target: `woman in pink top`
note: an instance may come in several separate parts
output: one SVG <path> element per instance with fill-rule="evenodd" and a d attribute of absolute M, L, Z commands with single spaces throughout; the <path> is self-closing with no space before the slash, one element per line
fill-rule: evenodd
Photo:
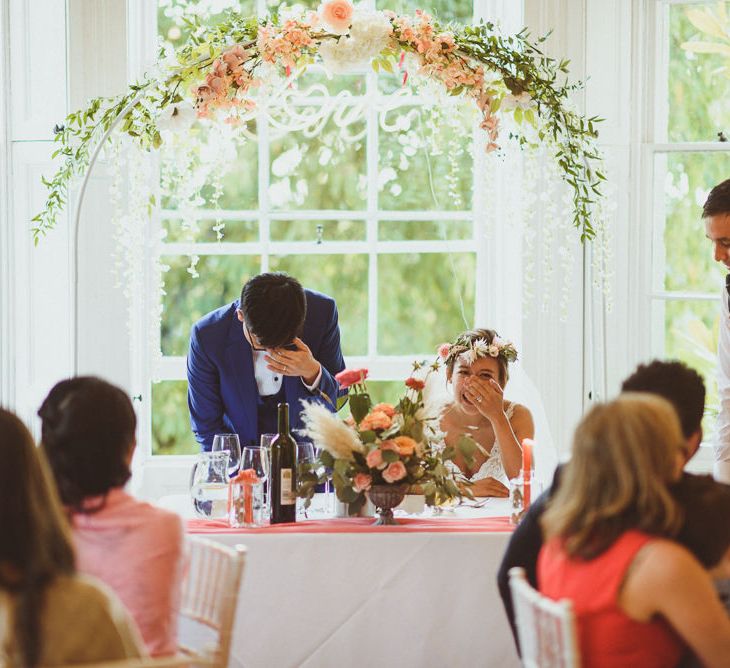
<path fill-rule="evenodd" d="M 616 668 L 630 666 L 645 668 L 667 668 L 678 665 L 687 644 L 704 664 L 711 667 L 730 666 L 730 621 L 720 603 L 707 572 L 686 549 L 659 536 L 672 536 L 680 524 L 680 511 L 667 490 L 667 484 L 677 479 L 684 462 L 682 451 L 685 446 L 676 414 L 669 403 L 655 395 L 625 393 L 612 402 L 594 407 L 577 428 L 574 438 L 572 460 L 566 467 L 559 489 L 541 520 L 547 541 L 540 553 L 537 570 L 539 589 L 552 599 L 572 599 L 576 615 L 580 654 L 583 664 L 595 668 Z"/>
<path fill-rule="evenodd" d="M 130 465 L 135 445 L 136 416 L 128 396 L 120 389 L 98 378 L 79 377 L 60 382 L 51 391 L 38 412 L 42 420 L 42 445 L 47 455 L 63 502 L 71 516 L 79 570 L 99 578 L 115 591 L 135 619 L 150 654 L 154 656 L 174 654 L 177 648 L 177 624 L 184 553 L 184 536 L 181 521 L 176 515 L 137 500 L 125 492 L 123 487 L 130 477 Z"/>

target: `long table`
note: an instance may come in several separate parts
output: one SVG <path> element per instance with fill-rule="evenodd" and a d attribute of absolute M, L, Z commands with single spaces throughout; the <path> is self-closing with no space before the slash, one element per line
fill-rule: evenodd
<path fill-rule="evenodd" d="M 404 667 L 479 666 L 518 667 L 519 663 L 496 587 L 495 575 L 511 530 L 506 499 L 490 499 L 482 509 L 458 508 L 452 513 L 434 519 L 429 509 L 419 517 L 408 517 L 400 527 L 370 527 L 372 520 L 319 520 L 263 529 L 237 530 L 189 519 L 188 530 L 229 545 L 242 543 L 249 549 L 235 624 L 230 666 L 247 667 L 340 667 L 393 666 Z M 188 517 L 189 511 L 181 499 L 175 508 Z"/>

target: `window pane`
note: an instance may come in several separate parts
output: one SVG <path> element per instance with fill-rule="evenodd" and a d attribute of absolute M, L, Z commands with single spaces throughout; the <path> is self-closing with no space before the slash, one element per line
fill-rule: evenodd
<path fill-rule="evenodd" d="M 465 329 L 465 318 L 471 327 L 474 318 L 475 278 L 475 255 L 471 253 L 445 254 L 390 254 L 378 256 L 378 353 L 383 355 L 434 354 L 439 343 L 452 340 L 457 333 Z M 463 296 L 464 317 L 462 317 L 459 294 Z"/>
<path fill-rule="evenodd" d="M 195 321 L 207 313 L 239 298 L 242 287 L 249 278 L 261 272 L 261 264 L 259 256 L 210 256 L 201 256 L 196 266 L 199 277 L 193 278 L 189 272 L 190 260 L 189 256 L 163 256 L 160 261 L 171 268 L 163 274 L 164 287 L 161 329 L 161 347 L 163 355 L 187 355 L 190 330 Z"/>
<path fill-rule="evenodd" d="M 387 210 L 469 210 L 472 200 L 473 162 L 471 152 L 472 104 L 450 104 L 447 111 L 435 108 L 403 107 L 390 111 L 381 122 L 379 134 L 379 166 L 378 183 L 380 208 Z"/>
<path fill-rule="evenodd" d="M 366 230 L 365 221 L 339 220 L 296 220 L 292 221 L 272 220 L 270 224 L 271 237 L 272 241 L 307 241 L 323 243 L 329 241 L 361 241 L 366 239 Z"/>
<path fill-rule="evenodd" d="M 664 348 L 656 345 L 654 351 L 657 356 L 681 360 L 696 370 L 703 376 L 706 387 L 706 415 L 703 425 L 705 440 L 711 440 L 714 429 L 714 420 L 719 408 L 719 403 L 716 376 L 716 368 L 720 303 L 715 301 L 686 301 L 673 300 L 665 302 L 656 302 L 654 306 L 655 317 L 664 321 Z"/>
<path fill-rule="evenodd" d="M 366 200 L 366 171 L 365 122 L 359 121 L 351 124 L 344 128 L 339 128 L 330 117 L 316 136 L 308 137 L 303 131 L 291 132 L 271 141 L 271 182 L 269 188 L 269 197 L 272 208 L 285 209 L 364 209 Z M 300 113 L 307 113 L 307 108 L 301 108 Z"/>
<path fill-rule="evenodd" d="M 417 9 L 422 9 L 433 15 L 442 22 L 453 21 L 468 23 L 472 21 L 473 13 L 472 0 L 377 0 L 377 9 L 390 9 L 400 14 L 408 14 L 413 15 Z"/>
<path fill-rule="evenodd" d="M 256 0 L 158 0 L 158 34 L 161 40 L 165 41 L 177 47 L 185 43 L 189 35 L 189 29 L 184 23 L 181 17 L 195 15 L 200 17 L 205 25 L 215 25 L 223 18 L 225 10 L 232 9 L 238 10 L 247 15 L 254 15 L 256 10 Z"/>
<path fill-rule="evenodd" d="M 386 241 L 433 240 L 467 240 L 473 238 L 473 225 L 471 221 L 390 221 L 380 220 L 379 225 L 379 240 Z"/>
<path fill-rule="evenodd" d="M 187 381 L 164 381 L 157 383 L 153 383 L 151 387 L 152 405 L 152 455 L 175 455 L 196 454 L 200 449 L 191 431 L 187 400 Z"/>
<path fill-rule="evenodd" d="M 197 221 L 197 229 L 185 229 L 182 219 L 166 218 L 161 221 L 162 229 L 166 231 L 165 242 L 218 242 L 218 232 L 223 235 L 220 242 L 257 242 L 259 238 L 259 220 L 223 220 L 219 221 L 207 219 Z"/>
<path fill-rule="evenodd" d="M 329 95 L 335 95 L 343 91 L 348 91 L 353 95 L 364 95 L 366 91 L 366 81 L 365 76 L 358 74 L 343 74 L 329 75 L 322 65 L 314 64 L 308 68 L 306 72 L 299 76 L 296 81 L 296 86 L 302 93 L 309 91 L 309 95 L 317 95 L 317 90 L 323 86 Z M 318 87 L 310 91 L 308 90 L 314 86 Z"/>
<path fill-rule="evenodd" d="M 710 292 L 719 291 L 724 284 L 724 272 L 720 264 L 714 261 L 711 244 L 705 237 L 704 225 L 701 219 L 702 206 L 710 189 L 730 175 L 730 153 L 673 153 L 658 155 L 656 159 L 656 175 L 657 191 L 663 194 L 664 212 L 657 210 L 657 221 L 664 219 L 664 249 L 656 248 L 656 279 L 668 290 L 686 290 Z"/>
<path fill-rule="evenodd" d="M 189 135 L 185 137 L 185 144 L 180 147 L 163 144 L 161 155 L 161 187 L 163 194 L 161 205 L 163 209 L 192 208 L 218 208 L 238 210 L 252 210 L 258 208 L 258 150 L 256 141 L 246 138 L 242 133 L 216 132 L 203 123 L 197 121 Z M 247 129 L 255 134 L 255 123 L 251 122 Z M 197 167 L 202 163 L 206 163 L 204 168 Z M 183 206 L 185 202 L 190 202 L 190 206 Z"/>
<path fill-rule="evenodd" d="M 271 271 L 284 271 L 297 278 L 304 287 L 322 292 L 336 299 L 338 308 L 342 350 L 344 355 L 363 355 L 367 353 L 368 315 L 368 259 L 366 255 L 325 255 L 303 256 L 273 256 L 270 261 Z"/>
<path fill-rule="evenodd" d="M 730 2 L 686 3 L 670 5 L 670 32 L 668 96 L 668 141 L 716 141 L 718 131 L 728 132 L 727 120 L 730 115 L 730 74 L 728 58 L 730 54 Z M 683 48 L 694 42 L 703 44 L 702 49 L 712 49 L 718 51 L 708 53 L 695 51 Z"/>

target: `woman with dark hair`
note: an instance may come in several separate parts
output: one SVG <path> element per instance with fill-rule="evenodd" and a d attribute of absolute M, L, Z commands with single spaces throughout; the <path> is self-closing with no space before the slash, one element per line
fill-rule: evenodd
<path fill-rule="evenodd" d="M 181 521 L 178 516 L 140 501 L 125 492 L 123 487 L 131 476 L 130 466 L 135 446 L 136 417 L 129 397 L 120 389 L 96 377 L 79 377 L 59 382 L 50 392 L 38 412 L 42 420 L 42 446 L 46 454 L 63 503 L 70 515 L 80 571 L 97 577 L 113 589 L 134 617 L 149 652 L 154 656 L 167 655 L 176 653 L 177 623 L 184 552 L 184 537 Z"/>
<path fill-rule="evenodd" d="M 10 412 L 0 409 L 0 553 L 0 666 L 47 666 L 110 661 L 141 656 L 141 641 L 131 619 L 113 594 L 104 592 L 90 580 L 76 574 L 75 559 L 67 524 L 47 468 L 28 431 L 20 420 Z"/>
<path fill-rule="evenodd" d="M 461 333 L 453 343 L 440 346 L 439 353 L 445 363 L 447 379 L 453 385 L 453 399 L 444 406 L 441 413 L 440 426 L 445 435 L 446 445 L 455 447 L 465 435 L 472 438 L 476 446 L 473 463 L 468 464 L 460 454 L 454 461 L 456 472 L 471 482 L 470 489 L 475 496 L 508 497 L 507 481 L 519 473 L 522 455 L 521 443 L 524 438 L 534 438 L 534 423 L 529 409 L 524 406 L 504 399 L 503 392 L 509 377 L 509 364 L 517 360 L 517 351 L 512 343 L 500 338 L 493 329 L 475 329 Z"/>

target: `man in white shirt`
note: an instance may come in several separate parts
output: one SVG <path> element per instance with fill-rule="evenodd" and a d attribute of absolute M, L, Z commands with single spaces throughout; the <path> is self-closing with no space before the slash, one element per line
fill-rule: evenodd
<path fill-rule="evenodd" d="M 718 354 L 718 379 L 720 406 L 715 447 L 715 478 L 723 482 L 730 483 L 730 301 L 730 274 L 728 274 L 722 291 Z M 730 178 L 713 187 L 703 207 L 703 219 L 705 223 L 706 235 L 713 245 L 714 259 L 724 265 L 730 272 Z"/>

